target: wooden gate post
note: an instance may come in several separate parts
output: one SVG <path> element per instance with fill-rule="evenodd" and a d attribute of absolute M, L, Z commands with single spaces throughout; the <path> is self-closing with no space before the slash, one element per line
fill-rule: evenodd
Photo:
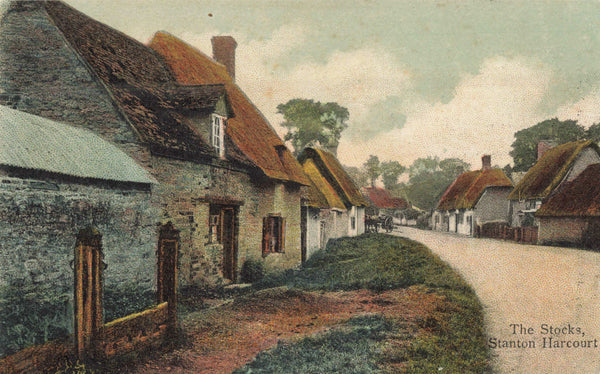
<path fill-rule="evenodd" d="M 94 341 L 101 335 L 103 313 L 102 303 L 103 289 L 103 279 L 102 275 L 104 266 L 102 259 L 102 235 L 94 228 L 90 227 L 82 230 L 78 233 L 74 254 L 74 316 L 75 348 L 78 358 L 83 361 L 89 356 L 93 356 Z"/>
<path fill-rule="evenodd" d="M 170 221 L 160 227 L 159 232 L 159 241 L 157 251 L 157 303 L 168 302 L 167 309 L 169 323 L 169 328 L 172 332 L 176 326 L 177 316 L 176 310 L 177 306 L 177 256 L 179 241 L 179 230 L 176 229 Z"/>

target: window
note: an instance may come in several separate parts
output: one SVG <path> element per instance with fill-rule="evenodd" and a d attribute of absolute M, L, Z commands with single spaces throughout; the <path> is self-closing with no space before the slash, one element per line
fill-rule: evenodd
<path fill-rule="evenodd" d="M 212 144 L 220 158 L 221 157 L 224 157 L 224 151 L 225 153 L 224 144 L 224 136 L 225 118 L 215 114 L 212 114 L 212 130 L 211 132 Z"/>
<path fill-rule="evenodd" d="M 356 229 L 356 217 L 351 217 L 351 229 L 354 230 Z"/>
<path fill-rule="evenodd" d="M 263 218 L 263 257 L 271 253 L 283 253 L 285 245 L 285 219 L 278 215 L 270 215 Z"/>

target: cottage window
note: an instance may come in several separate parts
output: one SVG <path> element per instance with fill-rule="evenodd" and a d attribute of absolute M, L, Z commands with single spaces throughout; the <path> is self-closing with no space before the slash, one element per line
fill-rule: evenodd
<path fill-rule="evenodd" d="M 270 253 L 283 253 L 285 245 L 285 218 L 278 215 L 270 215 L 263 218 L 263 243 L 262 248 L 264 257 Z"/>
<path fill-rule="evenodd" d="M 219 238 L 218 238 L 220 219 L 220 215 L 218 214 L 210 214 L 209 219 L 209 242 L 212 243 L 217 243 Z"/>
<path fill-rule="evenodd" d="M 220 158 L 224 157 L 225 150 L 224 147 L 224 136 L 225 118 L 219 115 L 213 114 L 212 117 L 212 130 L 211 132 L 212 144 Z"/>
<path fill-rule="evenodd" d="M 351 229 L 354 230 L 356 229 L 356 217 L 351 217 Z"/>

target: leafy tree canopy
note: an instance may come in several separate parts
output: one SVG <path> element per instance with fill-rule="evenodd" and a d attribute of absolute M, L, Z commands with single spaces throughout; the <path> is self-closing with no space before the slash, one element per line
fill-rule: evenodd
<path fill-rule="evenodd" d="M 368 186 L 369 180 L 369 178 L 365 170 L 362 168 L 350 166 L 343 166 L 350 177 L 356 184 L 359 188 L 362 187 Z"/>
<path fill-rule="evenodd" d="M 557 144 L 560 144 L 585 138 L 587 134 L 583 126 L 572 120 L 561 121 L 556 118 L 543 121 L 531 127 L 519 131 L 515 133 L 515 140 L 512 144 L 512 149 L 510 154 L 514 162 L 513 171 L 526 171 L 537 161 L 537 145 L 542 140 L 550 140 Z M 599 132 L 596 127 L 593 132 Z"/>
<path fill-rule="evenodd" d="M 406 168 L 397 161 L 385 161 L 380 164 L 381 175 L 383 180 L 384 187 L 389 190 L 394 189 L 398 183 L 399 176 L 405 172 Z"/>
<path fill-rule="evenodd" d="M 282 126 L 288 130 L 284 137 L 284 141 L 290 141 L 294 149 L 295 156 L 303 149 L 308 146 L 337 147 L 343 130 L 347 127 L 346 121 L 349 119 L 349 113 L 347 109 L 334 102 L 325 103 L 317 102 L 311 99 L 300 99 L 296 98 L 277 106 L 277 112 L 283 115 L 284 119 Z"/>
<path fill-rule="evenodd" d="M 469 164 L 459 159 L 453 158 L 441 160 L 437 157 L 417 158 L 411 166 L 409 174 L 410 178 L 405 190 L 407 198 L 416 206 L 422 209 L 431 209 L 435 208 L 439 199 L 448 186 L 455 180 L 457 176 L 471 168 Z"/>
<path fill-rule="evenodd" d="M 368 160 L 363 164 L 363 168 L 364 168 L 370 182 L 370 186 L 374 186 L 377 179 L 381 174 L 381 169 L 380 162 L 378 156 L 370 155 Z"/>

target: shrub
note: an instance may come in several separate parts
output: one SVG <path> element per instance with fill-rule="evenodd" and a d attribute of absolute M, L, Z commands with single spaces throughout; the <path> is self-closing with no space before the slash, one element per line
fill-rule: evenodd
<path fill-rule="evenodd" d="M 248 258 L 243 264 L 241 270 L 241 278 L 242 282 L 247 283 L 253 283 L 259 281 L 263 278 L 265 273 L 264 261 L 252 258 Z"/>
<path fill-rule="evenodd" d="M 26 347 L 65 337 L 69 334 L 72 328 L 72 319 L 70 301 L 70 290 L 45 286 L 27 285 L 11 285 L 0 289 L 0 356 L 11 354 Z"/>
<path fill-rule="evenodd" d="M 113 286 L 105 286 L 103 299 L 104 309 L 104 318 L 105 322 L 109 322 L 127 315 L 140 312 L 155 304 L 155 295 L 153 290 L 141 287 L 132 282 Z"/>

